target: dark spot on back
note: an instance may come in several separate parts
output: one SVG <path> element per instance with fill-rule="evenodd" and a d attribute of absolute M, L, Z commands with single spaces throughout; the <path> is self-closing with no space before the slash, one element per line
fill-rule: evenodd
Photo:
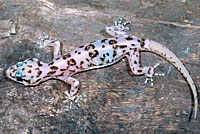
<path fill-rule="evenodd" d="M 89 59 L 87 58 L 86 59 L 89 63 Z"/>
<path fill-rule="evenodd" d="M 96 65 L 92 63 L 91 63 L 87 66 L 91 67 Z"/>
<path fill-rule="evenodd" d="M 127 45 L 119 45 L 119 49 L 120 47 L 122 49 L 127 47 Z"/>
<path fill-rule="evenodd" d="M 48 66 L 53 65 L 55 63 L 53 61 L 49 63 Z"/>
<path fill-rule="evenodd" d="M 36 77 L 39 77 L 42 73 L 43 72 L 39 70 L 37 73 Z"/>
<path fill-rule="evenodd" d="M 69 67 L 69 65 L 67 68 L 61 69 L 59 70 L 62 71 L 67 71 Z"/>
<path fill-rule="evenodd" d="M 117 44 L 117 41 L 115 40 L 110 40 L 109 43 L 110 45 Z"/>
<path fill-rule="evenodd" d="M 94 49 L 96 47 L 92 44 L 89 44 L 89 45 L 85 47 L 86 52 L 87 51 L 91 49 Z"/>
<path fill-rule="evenodd" d="M 73 59 L 71 59 L 67 61 L 68 65 L 72 66 L 75 65 L 76 65 L 76 61 Z"/>
<path fill-rule="evenodd" d="M 51 66 L 50 69 L 53 70 L 57 70 L 59 68 L 56 66 Z"/>
<path fill-rule="evenodd" d="M 74 70 L 68 70 L 73 73 L 76 71 Z"/>
<path fill-rule="evenodd" d="M 94 58 L 100 53 L 96 50 L 95 50 L 91 52 L 89 52 L 89 56 L 92 58 Z"/>
<path fill-rule="evenodd" d="M 105 58 L 101 57 L 100 60 L 103 62 Z"/>
<path fill-rule="evenodd" d="M 133 40 L 133 38 L 129 36 L 125 39 L 128 40 Z"/>
<path fill-rule="evenodd" d="M 67 54 L 62 56 L 64 60 L 71 57 L 71 54 L 69 53 Z"/>
<path fill-rule="evenodd" d="M 40 61 L 37 61 L 38 66 L 43 66 L 43 63 L 42 65 Z"/>
<path fill-rule="evenodd" d="M 101 40 L 101 43 L 106 43 L 104 42 L 108 39 L 105 39 Z"/>
<path fill-rule="evenodd" d="M 82 61 L 81 60 L 80 65 L 84 64 L 84 61 Z"/>
<path fill-rule="evenodd" d="M 57 72 L 55 71 L 51 71 L 46 74 L 49 76 L 53 74 Z"/>
<path fill-rule="evenodd" d="M 79 46 L 79 48 L 83 48 L 85 46 Z"/>
<path fill-rule="evenodd" d="M 117 54 L 117 51 L 113 51 L 113 56 L 114 58 Z"/>
<path fill-rule="evenodd" d="M 63 72 L 60 74 L 55 76 L 58 77 L 65 75 L 64 74 L 64 72 Z"/>
<path fill-rule="evenodd" d="M 32 68 L 32 65 L 26 65 L 31 68 Z"/>
<path fill-rule="evenodd" d="M 61 58 L 59 57 L 54 60 L 59 60 Z"/>
<path fill-rule="evenodd" d="M 114 50 L 118 48 L 120 46 L 116 45 L 112 45 L 112 47 Z"/>
<path fill-rule="evenodd" d="M 140 42 L 141 47 L 144 47 L 145 43 L 144 42 Z"/>
<path fill-rule="evenodd" d="M 29 70 L 28 73 L 31 73 L 33 71 Z"/>

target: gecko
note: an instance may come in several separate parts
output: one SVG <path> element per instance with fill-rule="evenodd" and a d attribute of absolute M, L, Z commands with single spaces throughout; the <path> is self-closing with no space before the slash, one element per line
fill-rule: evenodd
<path fill-rule="evenodd" d="M 127 58 L 129 65 L 131 70 L 134 75 L 146 75 L 146 79 L 145 83 L 147 83 L 150 78 L 151 82 L 151 86 L 153 86 L 153 81 L 152 76 L 157 75 L 154 71 L 158 64 L 153 67 L 149 66 L 140 66 L 140 51 L 146 51 L 154 53 L 164 58 L 170 63 L 181 73 L 188 83 L 192 91 L 193 96 L 195 113 L 193 118 L 196 119 L 198 107 L 198 102 L 197 89 L 195 84 L 189 73 L 183 64 L 176 55 L 163 45 L 159 43 L 149 39 L 140 38 L 136 36 L 132 35 L 128 33 L 129 29 L 130 28 L 126 26 L 132 22 L 127 20 L 126 22 L 124 18 L 120 18 L 119 21 L 115 21 L 115 25 L 105 27 L 105 32 L 112 37 L 98 40 L 88 43 L 77 48 L 66 54 L 61 55 L 60 44 L 60 40 L 51 40 L 47 38 L 43 39 L 41 44 L 45 47 L 46 46 L 53 47 L 53 59 L 51 62 L 47 63 L 41 61 L 36 58 L 30 58 L 23 61 L 18 62 L 14 65 L 10 67 L 6 70 L 6 76 L 10 79 L 14 81 L 25 85 L 26 86 L 32 86 L 37 85 L 42 82 L 51 79 L 58 79 L 67 83 L 71 85 L 71 89 L 64 92 L 68 98 L 63 102 L 71 101 L 75 100 L 80 86 L 80 82 L 76 79 L 72 77 L 74 74 L 88 70 L 101 68 L 112 65 L 116 63 L 123 58 Z"/>

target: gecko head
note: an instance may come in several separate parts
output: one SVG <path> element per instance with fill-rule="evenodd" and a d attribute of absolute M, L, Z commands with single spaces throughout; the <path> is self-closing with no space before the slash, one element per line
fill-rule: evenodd
<path fill-rule="evenodd" d="M 35 58 L 31 59 L 28 59 L 24 61 L 21 61 L 12 66 L 6 70 L 6 76 L 10 79 L 14 81 L 25 85 L 25 86 L 29 86 L 38 84 L 40 81 L 40 77 L 39 77 L 42 73 L 43 72 L 39 69 L 45 64 L 43 63 L 37 59 Z"/>

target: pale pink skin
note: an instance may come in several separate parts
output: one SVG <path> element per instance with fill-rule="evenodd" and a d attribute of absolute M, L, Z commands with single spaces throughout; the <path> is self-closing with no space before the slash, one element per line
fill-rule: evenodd
<path fill-rule="evenodd" d="M 15 81 L 23 84 L 29 86 L 36 85 L 43 81 L 54 78 L 55 79 L 59 79 L 71 85 L 71 88 L 69 92 L 68 91 L 64 92 L 69 96 L 69 99 L 73 100 L 78 90 L 79 85 L 79 81 L 72 77 L 75 73 L 96 68 L 101 68 L 115 63 L 124 57 L 127 57 L 131 69 L 134 74 L 139 75 L 145 74 L 150 78 L 154 73 L 154 67 L 140 67 L 139 58 L 139 51 L 144 49 L 149 46 L 149 40 L 145 40 L 131 35 L 126 33 L 125 30 L 126 27 L 120 24 L 119 25 L 107 27 L 105 29 L 107 33 L 114 38 L 109 38 L 98 40 L 94 42 L 88 43 L 73 50 L 69 53 L 62 56 L 60 53 L 60 42 L 57 40 L 52 41 L 50 40 L 44 40 L 44 46 L 50 46 L 54 48 L 54 52 L 53 61 L 49 63 L 45 63 L 35 58 L 26 60 L 21 62 L 19 62 L 15 65 L 11 66 L 6 72 L 7 77 Z M 18 72 L 18 74 L 15 73 Z"/>

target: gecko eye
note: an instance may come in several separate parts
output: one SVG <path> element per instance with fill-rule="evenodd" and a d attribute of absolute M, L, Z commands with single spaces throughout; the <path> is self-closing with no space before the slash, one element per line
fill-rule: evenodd
<path fill-rule="evenodd" d="M 17 71 L 15 75 L 17 78 L 23 77 L 24 76 L 22 72 Z"/>
<path fill-rule="evenodd" d="M 17 67 L 22 67 L 24 64 L 24 62 L 18 62 L 17 65 Z"/>

